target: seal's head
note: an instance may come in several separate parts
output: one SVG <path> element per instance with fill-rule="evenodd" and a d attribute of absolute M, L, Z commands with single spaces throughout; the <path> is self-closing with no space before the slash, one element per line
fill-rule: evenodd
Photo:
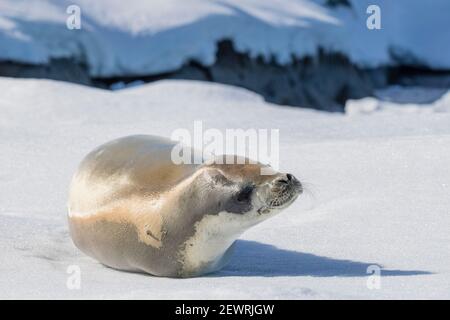
<path fill-rule="evenodd" d="M 195 207 L 190 207 L 189 212 L 196 212 L 196 221 L 194 225 L 194 230 L 182 247 L 182 269 L 179 275 L 185 277 L 214 271 L 219 269 L 226 264 L 232 251 L 234 241 L 244 232 L 251 227 L 275 215 L 294 202 L 303 191 L 301 183 L 291 174 L 278 173 L 269 167 L 258 163 L 251 163 L 245 158 L 239 158 L 232 164 L 220 164 L 216 162 L 204 165 L 199 169 L 196 181 L 189 184 L 190 192 L 183 203 L 189 203 Z M 198 195 L 206 195 L 199 201 Z M 196 206 L 200 202 L 202 206 Z"/>
<path fill-rule="evenodd" d="M 303 191 L 302 183 L 293 175 L 288 173 L 278 173 L 269 166 L 258 163 L 252 163 L 248 158 L 234 157 L 234 164 L 218 164 L 217 161 L 205 165 L 209 178 L 209 184 L 212 189 L 219 189 L 218 201 L 223 210 L 228 213 L 261 216 L 269 217 L 273 213 L 277 213 L 292 204 Z"/>

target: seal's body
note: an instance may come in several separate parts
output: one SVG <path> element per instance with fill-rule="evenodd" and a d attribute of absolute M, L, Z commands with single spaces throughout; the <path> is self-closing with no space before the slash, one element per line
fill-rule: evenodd
<path fill-rule="evenodd" d="M 261 175 L 262 164 L 249 164 L 245 158 L 246 164 L 222 164 L 214 163 L 197 165 L 175 164 L 171 159 L 171 152 L 177 143 L 164 138 L 141 135 L 118 139 L 101 146 L 86 156 L 74 176 L 70 187 L 69 206 L 69 225 L 72 238 L 78 248 L 108 266 L 122 270 L 146 272 L 157 276 L 180 277 L 196 276 L 220 269 L 227 261 L 234 241 L 247 229 L 275 214 L 292 203 L 302 191 L 301 183 L 289 174 Z M 243 163 L 242 158 L 235 157 L 236 163 Z"/>

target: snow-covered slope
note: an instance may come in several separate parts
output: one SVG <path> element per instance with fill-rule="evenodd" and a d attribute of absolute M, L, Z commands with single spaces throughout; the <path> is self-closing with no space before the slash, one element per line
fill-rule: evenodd
<path fill-rule="evenodd" d="M 338 115 L 270 105 L 251 92 L 221 85 L 184 81 L 165 81 L 113 92 L 45 80 L 0 79 L 0 298 L 294 298 L 450 298 L 450 169 L 450 112 L 400 112 L 395 115 L 381 112 L 368 115 Z M 204 128 L 280 128 L 280 170 L 292 172 L 305 182 L 309 192 L 280 215 L 249 230 L 239 241 L 231 264 L 218 273 L 195 279 L 168 279 L 116 271 L 105 267 L 78 251 L 69 238 L 65 216 L 68 186 L 71 176 L 82 157 L 98 144 L 117 137 L 137 133 L 169 136 L 177 127 L 192 130 L 194 120 L 203 120 Z M 69 290 L 66 286 L 69 265 L 78 265 L 81 271 L 81 290 Z M 382 266 L 380 288 L 370 290 L 367 285 L 367 267 L 374 264 Z"/>
<path fill-rule="evenodd" d="M 1 0 L 0 5 L 0 59 L 37 64 L 44 64 L 53 58 L 73 58 L 88 65 L 91 76 L 140 75 L 158 73 L 178 68 L 190 58 L 207 65 L 214 62 L 217 42 L 225 38 L 233 40 L 237 50 L 248 53 L 254 57 L 260 55 L 268 59 L 274 58 L 281 63 L 288 63 L 293 55 L 299 57 L 316 53 L 319 47 L 334 52 L 342 52 L 355 63 L 370 67 L 401 62 L 426 65 L 435 68 L 450 68 L 450 23 L 448 17 L 450 3 L 446 0 L 434 0 L 430 6 L 424 0 L 352 0 L 351 8 L 343 7 L 331 8 L 323 5 L 324 0 L 133 0 L 126 1 L 115 0 Z M 66 7 L 74 4 L 81 8 L 81 30 L 67 30 L 66 25 Z M 373 4 L 379 5 L 381 10 L 381 30 L 370 30 L 366 27 L 367 7 Z"/>
<path fill-rule="evenodd" d="M 385 89 L 376 91 L 376 97 L 369 97 L 361 99 L 347 101 L 345 107 L 345 113 L 349 115 L 360 114 L 368 114 L 376 112 L 395 115 L 401 113 L 423 113 L 450 112 L 450 91 L 443 89 L 432 88 L 410 87 L 392 86 Z"/>

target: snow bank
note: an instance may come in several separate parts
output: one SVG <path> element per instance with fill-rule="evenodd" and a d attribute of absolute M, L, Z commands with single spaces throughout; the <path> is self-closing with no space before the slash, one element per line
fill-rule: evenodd
<path fill-rule="evenodd" d="M 217 42 L 225 38 L 232 39 L 237 50 L 248 53 L 253 57 L 260 55 L 268 59 L 274 58 L 281 64 L 290 62 L 293 55 L 299 57 L 316 54 L 319 47 L 335 52 L 342 52 L 355 63 L 368 67 L 395 64 L 399 62 L 425 65 L 434 68 L 450 68 L 450 41 L 449 2 L 445 0 L 436 0 L 424 10 L 423 0 L 371 0 L 351 1 L 352 7 L 326 8 L 321 0 L 216 0 L 193 0 L 185 1 L 167 0 L 143 1 L 100 0 L 96 1 L 78 0 L 3 0 L 0 4 L 0 59 L 35 64 L 44 64 L 54 58 L 73 58 L 88 65 L 91 76 L 147 75 L 177 69 L 189 59 L 194 59 L 206 65 L 214 63 Z M 68 30 L 66 26 L 66 8 L 73 4 L 79 5 L 82 15 L 82 30 Z M 367 8 L 371 4 L 380 5 L 382 16 L 382 30 L 368 30 L 366 26 Z"/>
<path fill-rule="evenodd" d="M 392 114 L 374 113 L 369 116 L 346 116 L 270 105 L 254 94 L 242 89 L 191 81 L 164 81 L 118 91 L 107 91 L 47 80 L 24 80 L 0 78 L 0 155 L 0 297 L 5 298 L 250 298 L 332 299 L 349 298 L 450 298 L 449 210 L 450 206 L 450 114 L 445 112 L 422 113 L 418 112 Z M 75 249 L 68 235 L 66 216 L 67 190 L 71 175 L 84 155 L 99 144 L 117 137 L 137 133 L 169 136 L 177 128 L 192 129 L 195 120 L 203 120 L 204 128 L 280 128 L 280 170 L 291 172 L 305 182 L 307 193 L 280 215 L 249 230 L 237 244 L 237 250 L 230 264 L 220 272 L 205 277 L 190 279 L 167 279 L 116 271 L 105 267 Z M 67 289 L 67 268 L 72 265 L 79 266 L 81 271 L 81 290 Z M 374 264 L 382 266 L 380 289 L 368 289 L 367 267 Z"/>
<path fill-rule="evenodd" d="M 347 100 L 345 107 L 345 112 L 347 115 L 366 114 L 370 114 L 374 112 L 380 112 L 393 114 L 404 113 L 425 113 L 450 112 L 450 91 L 443 89 L 438 89 L 415 87 L 405 87 L 396 86 L 381 90 L 376 93 L 376 97 L 371 97 L 355 100 Z"/>

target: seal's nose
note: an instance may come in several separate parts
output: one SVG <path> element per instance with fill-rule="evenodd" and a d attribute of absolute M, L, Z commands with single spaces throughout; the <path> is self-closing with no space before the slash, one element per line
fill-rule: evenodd
<path fill-rule="evenodd" d="M 302 185 L 298 179 L 293 175 L 289 173 L 286 174 L 286 179 L 289 184 L 293 187 L 297 189 L 300 193 L 303 191 Z"/>
<path fill-rule="evenodd" d="M 288 173 L 284 175 L 277 179 L 277 183 L 280 185 L 290 185 L 288 186 L 298 189 L 301 193 L 302 189 L 302 186 L 300 182 L 294 175 Z"/>

